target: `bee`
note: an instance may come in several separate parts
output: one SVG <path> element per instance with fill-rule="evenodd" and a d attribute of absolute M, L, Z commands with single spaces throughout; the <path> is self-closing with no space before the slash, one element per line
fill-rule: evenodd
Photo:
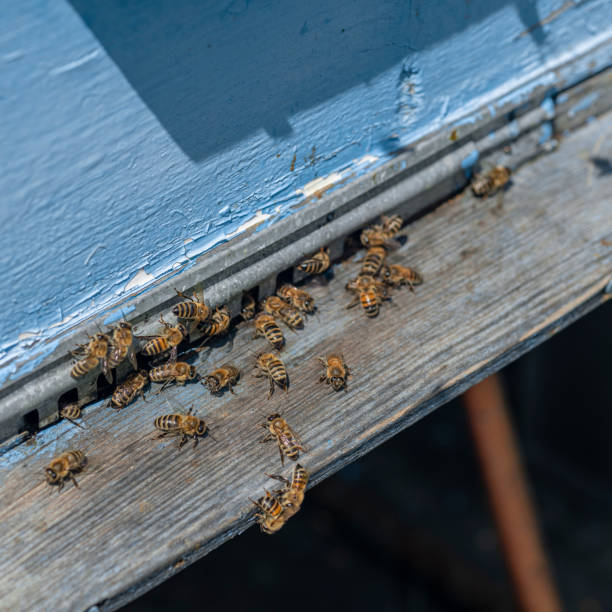
<path fill-rule="evenodd" d="M 268 534 L 272 534 L 280 530 L 286 522 L 286 516 L 280 501 L 267 490 L 265 496 L 256 501 L 250 500 L 261 512 L 254 514 L 262 532 Z"/>
<path fill-rule="evenodd" d="M 303 261 L 297 266 L 298 270 L 302 271 L 309 275 L 322 274 L 327 271 L 330 265 L 329 250 L 322 247 L 319 252 L 316 253 Z"/>
<path fill-rule="evenodd" d="M 77 488 L 78 484 L 73 474 L 83 469 L 86 463 L 86 458 L 83 452 L 78 450 L 72 450 L 63 453 L 51 461 L 45 470 L 45 474 L 47 481 L 50 485 L 58 485 L 58 492 L 63 488 L 65 480 L 70 479 Z"/>
<path fill-rule="evenodd" d="M 363 246 L 367 248 L 378 247 L 384 247 L 387 249 L 395 249 L 402 245 L 394 239 L 395 233 L 379 225 L 375 225 L 365 229 L 361 232 L 360 239 Z"/>
<path fill-rule="evenodd" d="M 259 313 L 254 320 L 255 330 L 256 331 L 255 338 L 259 335 L 265 337 L 272 346 L 278 350 L 280 350 L 285 341 L 283 334 L 272 315 L 265 313 Z"/>
<path fill-rule="evenodd" d="M 260 369 L 260 373 L 255 375 L 256 378 L 267 376 L 270 382 L 270 387 L 268 395 L 268 400 L 274 392 L 274 384 L 277 384 L 288 393 L 288 378 L 285 366 L 281 360 L 276 357 L 273 353 L 263 353 L 257 356 L 257 367 Z"/>
<path fill-rule="evenodd" d="M 175 359 L 178 345 L 187 337 L 188 333 L 186 328 L 183 324 L 179 323 L 174 327 L 168 323 L 160 316 L 160 323 L 165 326 L 161 336 L 143 336 L 140 338 L 152 338 L 142 347 L 142 354 L 149 356 L 157 355 L 170 350 L 171 352 L 171 359 Z"/>
<path fill-rule="evenodd" d="M 269 441 L 276 440 L 278 445 L 281 462 L 284 466 L 284 460 L 285 456 L 290 459 L 296 461 L 299 457 L 299 451 L 305 451 L 300 440 L 286 422 L 277 412 L 268 416 L 265 423 L 260 425 L 269 432 L 260 442 L 264 443 Z"/>
<path fill-rule="evenodd" d="M 162 387 L 157 393 L 161 393 L 168 385 L 174 382 L 183 385 L 189 380 L 195 379 L 198 375 L 195 367 L 185 362 L 171 360 L 159 366 L 152 368 L 149 373 L 149 377 L 152 382 L 163 383 Z"/>
<path fill-rule="evenodd" d="M 245 321 L 251 320 L 255 316 L 256 308 L 256 301 L 249 292 L 244 292 L 242 298 L 242 302 L 241 315 Z"/>
<path fill-rule="evenodd" d="M 303 327 L 304 321 L 302 316 L 298 310 L 292 306 L 288 305 L 284 300 L 276 296 L 267 297 L 262 304 L 263 310 L 266 314 L 277 315 L 291 330 L 298 328 Z"/>
<path fill-rule="evenodd" d="M 409 290 L 414 291 L 414 285 L 420 285 L 423 281 L 423 277 L 415 270 L 411 268 L 395 264 L 396 265 L 384 266 L 382 273 L 383 281 L 391 287 L 396 287 L 408 284 Z"/>
<path fill-rule="evenodd" d="M 72 402 L 61 407 L 59 413 L 60 417 L 65 418 L 77 426 L 84 427 L 75 421 L 78 419 L 82 416 L 82 410 L 80 404 L 77 402 Z"/>
<path fill-rule="evenodd" d="M 378 246 L 370 247 L 367 251 L 361 267 L 360 275 L 376 276 L 383 265 L 386 255 L 386 251 L 384 247 Z"/>
<path fill-rule="evenodd" d="M 347 289 L 356 293 L 354 300 L 346 308 L 351 308 L 357 304 L 360 303 L 365 312 L 366 316 L 372 318 L 378 316 L 380 304 L 385 300 L 391 300 L 388 295 L 386 286 L 380 281 L 369 276 L 360 276 L 346 284 Z"/>
<path fill-rule="evenodd" d="M 278 289 L 277 294 L 280 298 L 284 300 L 292 306 L 305 313 L 313 313 L 315 309 L 314 299 L 305 291 L 298 288 L 290 284 L 284 284 Z"/>
<path fill-rule="evenodd" d="M 347 387 L 347 377 L 351 374 L 349 369 L 345 362 L 342 353 L 332 353 L 327 355 L 325 359 L 321 358 L 317 358 L 327 370 L 320 376 L 320 382 L 326 381 L 327 384 L 331 384 L 334 390 L 339 392 L 343 387 L 346 393 Z"/>
<path fill-rule="evenodd" d="M 204 420 L 192 414 L 193 407 L 192 405 L 186 415 L 178 414 L 168 414 L 157 417 L 154 421 L 155 428 L 163 432 L 157 438 L 161 438 L 167 435 L 174 435 L 181 436 L 181 440 L 179 444 L 180 449 L 188 440 L 188 438 L 194 438 L 194 449 L 197 444 L 200 436 L 204 436 L 207 432 L 208 428 Z"/>
<path fill-rule="evenodd" d="M 133 373 L 122 383 L 116 386 L 108 405 L 118 410 L 124 408 L 128 405 L 139 395 L 144 399 L 144 388 L 149 381 L 149 375 L 146 370 L 140 370 L 139 372 Z"/>
<path fill-rule="evenodd" d="M 215 370 L 205 377 L 202 384 L 205 385 L 212 394 L 218 394 L 224 387 L 228 387 L 231 393 L 235 394 L 232 387 L 237 384 L 240 373 L 239 369 L 232 365 L 228 364 L 224 364 L 219 368 Z"/>
<path fill-rule="evenodd" d="M 206 338 L 197 350 L 202 350 L 201 347 L 213 336 L 225 334 L 228 330 L 230 322 L 230 316 L 228 308 L 225 306 L 217 307 L 209 320 L 205 322 L 201 329 Z"/>
<path fill-rule="evenodd" d="M 196 324 L 206 321 L 210 315 L 210 309 L 204 302 L 203 294 L 199 296 L 194 292 L 192 298 L 179 291 L 175 287 L 175 290 L 178 296 L 186 299 L 187 301 L 181 302 L 175 305 L 172 310 L 173 314 L 178 318 L 194 322 Z"/>
<path fill-rule="evenodd" d="M 512 173 L 508 167 L 501 165 L 497 165 L 487 172 L 478 174 L 473 178 L 471 185 L 473 193 L 479 197 L 485 198 L 495 193 L 509 182 Z"/>
<path fill-rule="evenodd" d="M 110 370 L 107 356 L 110 343 L 108 336 L 102 333 L 96 333 L 90 340 L 88 344 L 79 346 L 73 353 L 74 357 L 84 353 L 85 357 L 74 364 L 71 370 L 71 377 L 76 378 L 81 377 L 95 368 L 101 362 L 103 372 L 108 382 L 112 384 L 112 374 Z"/>
<path fill-rule="evenodd" d="M 288 519 L 298 512 L 303 502 L 306 488 L 309 478 L 309 473 L 301 464 L 296 464 L 293 469 L 291 480 L 278 475 L 268 475 L 268 477 L 281 481 L 285 484 L 284 488 L 276 491 L 275 494 L 279 500 L 283 509 L 285 515 Z"/>
<path fill-rule="evenodd" d="M 403 224 L 403 219 L 398 215 L 393 215 L 388 217 L 383 215 L 381 216 L 382 228 L 393 236 L 397 234 L 401 228 Z"/>
<path fill-rule="evenodd" d="M 111 340 L 109 348 L 108 365 L 111 369 L 117 367 L 127 356 L 132 366 L 137 371 L 138 366 L 133 344 L 132 325 L 125 321 L 121 321 L 112 331 Z"/>

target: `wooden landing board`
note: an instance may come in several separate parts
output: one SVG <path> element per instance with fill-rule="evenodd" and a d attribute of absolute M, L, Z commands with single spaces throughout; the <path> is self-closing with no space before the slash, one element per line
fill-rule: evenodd
<path fill-rule="evenodd" d="M 0 522 L 3 534 L 0 561 L 0 608 L 18 610 L 82 610 L 94 605 L 109 609 L 121 605 L 244 530 L 252 523 L 250 500 L 275 485 L 263 473 L 289 473 L 292 465 L 281 466 L 275 445 L 258 443 L 263 431 L 257 427 L 267 414 L 280 410 L 309 448 L 300 461 L 313 472 L 315 483 L 355 459 L 607 299 L 604 289 L 612 277 L 612 174 L 588 158 L 612 159 L 612 117 L 606 116 L 563 140 L 558 151 L 520 170 L 502 200 L 495 197 L 480 202 L 468 194 L 454 198 L 407 228 L 409 241 L 388 260 L 418 267 L 426 282 L 413 293 L 399 290 L 377 319 L 367 319 L 359 309 L 345 310 L 350 298 L 343 288 L 348 278 L 356 274 L 359 264 L 349 261 L 334 266 L 335 277 L 327 284 L 309 284 L 320 310 L 303 332 L 287 333 L 288 346 L 283 355 L 291 381 L 288 395 L 278 389 L 268 401 L 266 381 L 250 377 L 255 353 L 267 345 L 262 339 L 252 340 L 252 327 L 243 324 L 233 338 L 204 355 L 198 366 L 202 373 L 223 362 L 233 362 L 244 371 L 235 396 L 211 397 L 199 383 L 168 390 L 117 413 L 99 404 L 85 408 L 84 430 L 63 421 L 0 457 Z M 189 443 L 179 452 L 175 439 L 154 440 L 153 417 L 169 411 L 168 402 L 176 410 L 192 405 L 209 422 L 216 440 L 204 438 L 195 450 Z M 53 456 L 72 447 L 84 450 L 90 465 L 78 478 L 80 489 L 68 485 L 60 494 L 43 482 L 43 469 Z M 322 369 L 316 359 L 331 349 L 342 349 L 353 373 L 347 393 L 335 393 L 317 381 Z"/>

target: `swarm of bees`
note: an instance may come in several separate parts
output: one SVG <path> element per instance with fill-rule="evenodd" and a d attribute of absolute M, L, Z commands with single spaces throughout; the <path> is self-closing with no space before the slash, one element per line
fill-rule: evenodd
<path fill-rule="evenodd" d="M 234 387 L 239 384 L 241 372 L 237 365 L 225 363 L 202 375 L 183 353 L 179 359 L 179 349 L 195 331 L 205 337 L 197 352 L 213 337 L 228 334 L 232 319 L 227 306 L 210 307 L 205 301 L 203 293 L 194 290 L 191 296 L 175 288 L 179 301 L 171 309 L 176 321 L 170 324 L 161 315 L 159 333 L 151 336 L 137 336 L 128 321 L 122 321 L 105 332 L 100 331 L 75 350 L 71 375 L 78 379 L 99 367 L 109 383 L 113 380 L 112 371 L 127 360 L 133 369 L 124 381 L 117 384 L 107 405 L 118 411 L 125 409 L 138 397 L 144 398 L 148 385 L 159 385 L 156 395 L 171 385 L 184 385 L 193 381 L 201 383 L 210 394 L 217 396 L 227 391 L 235 395 Z M 275 294 L 267 297 L 258 303 L 249 292 L 243 294 L 239 315 L 246 325 L 253 325 L 255 339 L 259 337 L 272 347 L 254 354 L 253 377 L 268 379 L 268 400 L 277 387 L 289 393 L 289 378 L 286 366 L 280 354 L 286 344 L 283 326 L 294 332 L 306 327 L 308 317 L 316 313 L 315 300 L 305 289 L 283 282 Z M 386 261 L 388 253 L 399 246 L 397 236 L 403 226 L 400 216 L 382 217 L 379 223 L 363 230 L 359 239 L 366 250 L 357 276 L 346 284 L 346 289 L 354 296 L 347 309 L 360 304 L 367 317 L 377 317 L 382 304 L 390 299 L 390 291 L 406 285 L 411 291 L 424 280 L 416 270 Z M 282 486 L 252 502 L 256 508 L 255 518 L 264 534 L 277 533 L 301 508 L 309 478 L 308 469 L 296 463 L 289 478 L 274 473 L 266 476 L 281 482 Z M 196 414 L 192 405 L 187 412 L 162 414 L 153 419 L 153 426 L 160 439 L 169 436 L 179 438 L 179 450 L 191 439 L 196 447 L 200 438 L 211 435 L 208 423 Z M 266 432 L 260 443 L 276 442 L 282 466 L 286 459 L 297 462 L 306 448 L 297 434 L 279 412 L 271 412 L 260 425 Z M 45 470 L 46 481 L 61 490 L 67 479 L 77 485 L 74 475 L 86 466 L 85 454 L 79 450 L 71 450 L 54 459 Z M 347 380 L 352 374 L 341 351 L 332 351 L 317 359 L 323 367 L 318 381 L 330 386 L 331 393 L 348 390 Z M 331 263 L 328 248 L 323 248 L 295 266 L 306 275 L 322 275 L 328 271 Z M 80 426 L 77 422 L 82 416 L 81 404 L 75 402 L 62 406 L 61 416 Z M 139 367 L 137 347 L 148 368 Z"/>

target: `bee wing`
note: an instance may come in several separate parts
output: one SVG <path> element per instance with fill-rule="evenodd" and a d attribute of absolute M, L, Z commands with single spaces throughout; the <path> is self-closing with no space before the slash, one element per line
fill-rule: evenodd
<path fill-rule="evenodd" d="M 138 365 L 136 356 L 133 343 L 132 343 L 128 349 L 128 353 L 127 356 L 133 368 L 137 371 L 138 369 Z"/>
<path fill-rule="evenodd" d="M 102 371 L 108 383 L 111 384 L 113 383 L 113 376 L 108 364 L 108 360 L 106 356 L 101 360 Z"/>

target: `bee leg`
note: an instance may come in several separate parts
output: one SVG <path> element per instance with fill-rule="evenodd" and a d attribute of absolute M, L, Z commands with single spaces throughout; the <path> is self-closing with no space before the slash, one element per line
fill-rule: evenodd
<path fill-rule="evenodd" d="M 318 361 L 325 367 L 327 367 L 327 363 L 325 359 L 320 357 L 317 357 Z"/>
<path fill-rule="evenodd" d="M 231 394 L 235 395 L 237 394 L 233 391 L 233 387 L 232 384 L 229 384 L 228 387 Z"/>
<path fill-rule="evenodd" d="M 272 378 L 273 377 L 269 377 L 270 385 L 268 396 L 268 399 L 271 399 L 270 398 L 274 392 L 274 382 Z"/>
<path fill-rule="evenodd" d="M 163 315 L 160 315 L 159 321 L 166 329 L 172 328 L 172 325 L 171 325 L 164 320 Z"/>
<path fill-rule="evenodd" d="M 82 428 L 84 428 L 84 426 L 78 423 L 72 419 L 68 417 L 63 417 L 65 418 L 71 422 L 73 424 Z"/>
<path fill-rule="evenodd" d="M 198 443 L 199 439 L 197 435 L 194 435 L 194 441 L 193 448 L 197 448 L 196 447 Z"/>
<path fill-rule="evenodd" d="M 278 443 L 278 447 L 281 460 L 281 463 L 284 467 L 284 453 L 283 455 L 282 447 L 280 443 Z"/>
<path fill-rule="evenodd" d="M 278 475 L 274 475 L 268 474 L 264 474 L 268 477 L 282 482 L 288 486 L 290 486 L 291 482 L 286 478 L 282 476 Z M 282 493 L 282 491 L 276 491 L 277 495 L 279 492 Z"/>
<path fill-rule="evenodd" d="M 175 290 L 177 294 L 177 296 L 184 298 L 191 301 L 195 301 L 190 297 L 182 292 L 178 291 L 175 287 Z"/>
<path fill-rule="evenodd" d="M 188 436 L 185 434 L 184 433 L 179 444 L 179 450 L 188 440 Z"/>
<path fill-rule="evenodd" d="M 322 382 L 326 380 L 327 379 L 327 375 L 326 374 L 322 374 L 320 377 L 319 382 Z"/>
<path fill-rule="evenodd" d="M 355 306 L 359 303 L 359 298 L 357 295 L 350 304 L 346 306 L 346 309 L 349 309 Z"/>
<path fill-rule="evenodd" d="M 78 484 L 73 474 L 71 472 L 68 476 L 73 483 L 75 487 L 79 488 Z"/>
<path fill-rule="evenodd" d="M 61 491 L 64 486 L 64 481 L 62 478 L 58 483 L 58 494 Z"/>

